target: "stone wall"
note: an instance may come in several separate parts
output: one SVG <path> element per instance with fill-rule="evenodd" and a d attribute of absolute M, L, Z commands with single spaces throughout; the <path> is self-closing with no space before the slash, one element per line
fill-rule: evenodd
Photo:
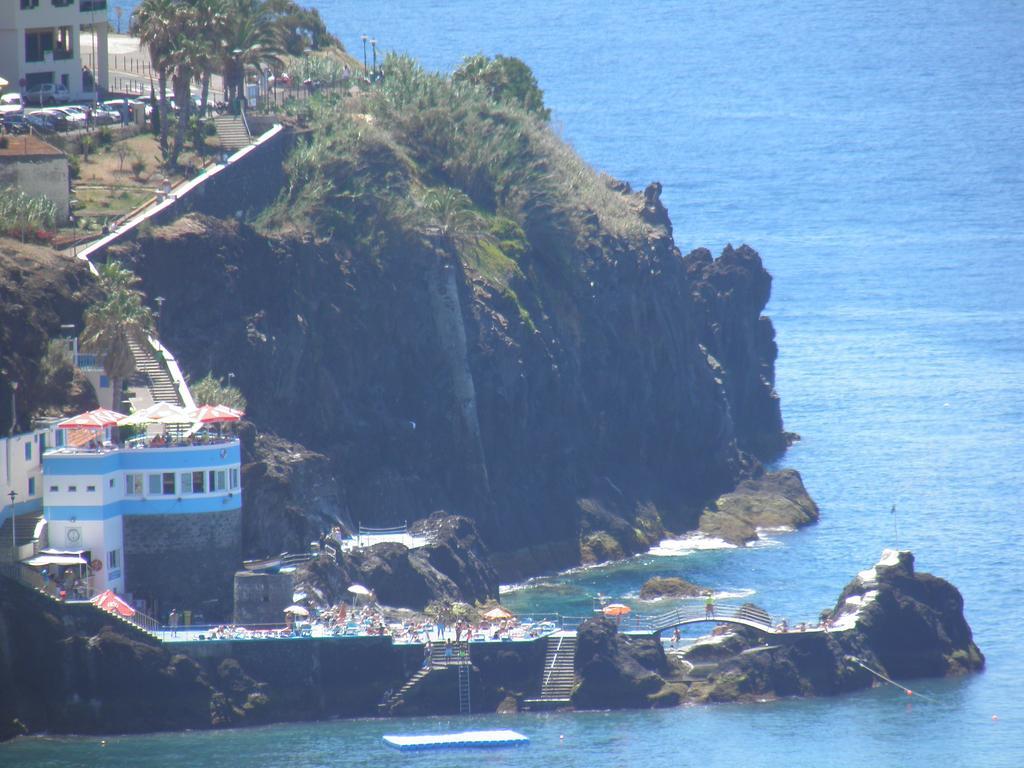
<path fill-rule="evenodd" d="M 241 571 L 234 574 L 234 623 L 249 626 L 257 624 L 281 624 L 283 620 L 283 610 L 292 603 L 293 587 L 293 578 L 292 574 L 270 573 L 256 573 Z"/>
<path fill-rule="evenodd" d="M 155 617 L 164 619 L 172 608 L 202 614 L 207 621 L 227 620 L 232 613 L 233 576 L 241 561 L 241 509 L 199 514 L 144 515 L 123 517 L 125 588 L 136 597 L 145 599 Z"/>
<path fill-rule="evenodd" d="M 69 210 L 70 192 L 69 171 L 67 159 L 64 155 L 39 157 L 7 157 L 0 159 L 0 188 L 12 186 L 32 196 L 43 195 L 55 204 L 61 221 L 66 220 Z"/>

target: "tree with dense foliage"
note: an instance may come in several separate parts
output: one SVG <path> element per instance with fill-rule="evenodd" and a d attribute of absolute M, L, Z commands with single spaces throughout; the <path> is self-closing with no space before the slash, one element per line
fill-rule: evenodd
<path fill-rule="evenodd" d="M 152 67 L 157 73 L 158 85 L 159 134 L 161 151 L 166 154 L 169 128 L 168 115 L 167 89 L 174 43 L 179 36 L 180 4 L 177 0 L 143 0 L 133 15 L 135 32 L 149 53 Z"/>
<path fill-rule="evenodd" d="M 465 59 L 458 69 L 452 74 L 452 83 L 457 84 L 467 82 L 484 87 L 490 96 L 499 102 L 508 101 L 516 104 L 546 121 L 550 118 L 550 110 L 544 107 L 543 93 L 531 69 L 520 58 L 497 55 L 492 59 L 480 54 Z"/>
<path fill-rule="evenodd" d="M 246 409 L 247 403 L 246 399 L 239 388 L 225 383 L 222 379 L 216 378 L 211 372 L 194 384 L 191 384 L 189 388 L 194 400 L 197 404 L 224 405 L 243 411 Z"/>
<path fill-rule="evenodd" d="M 269 0 L 223 0 L 226 23 L 221 51 L 221 73 L 224 79 L 225 97 L 229 103 L 244 97 L 244 86 L 246 74 L 251 70 L 260 71 L 263 66 L 282 67 L 280 56 L 283 52 L 279 38 L 279 27 L 271 10 Z"/>
<path fill-rule="evenodd" d="M 317 51 L 333 47 L 341 48 L 341 43 L 335 36 L 329 33 L 317 9 L 300 7 L 294 0 L 267 0 L 265 6 L 278 28 L 279 41 L 284 51 L 293 56 L 301 56 L 308 50 Z"/>
<path fill-rule="evenodd" d="M 123 380 L 135 372 L 135 364 L 129 343 L 146 344 L 146 336 L 154 331 L 153 314 L 143 303 L 144 295 L 137 287 L 141 279 L 119 262 L 112 260 L 100 266 L 98 280 L 102 297 L 88 308 L 84 315 L 84 327 L 80 339 L 83 350 L 99 353 L 103 356 L 103 369 L 110 379 L 114 408 L 118 409 L 121 399 L 121 387 Z"/>
<path fill-rule="evenodd" d="M 476 210 L 470 198 L 460 191 L 449 187 L 429 188 L 419 199 L 412 213 L 411 220 L 415 227 L 431 238 L 435 238 L 452 257 L 456 258 L 457 252 L 469 244 L 475 244 L 488 237 L 485 221 Z"/>

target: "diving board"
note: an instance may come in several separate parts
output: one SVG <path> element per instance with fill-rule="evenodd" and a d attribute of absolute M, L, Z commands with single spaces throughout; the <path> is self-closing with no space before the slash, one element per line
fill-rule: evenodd
<path fill-rule="evenodd" d="M 457 748 L 519 746 L 529 743 L 529 738 L 513 730 L 482 730 L 445 734 L 404 735 L 386 735 L 382 737 L 385 744 L 398 750 L 415 750 L 439 748 Z"/>

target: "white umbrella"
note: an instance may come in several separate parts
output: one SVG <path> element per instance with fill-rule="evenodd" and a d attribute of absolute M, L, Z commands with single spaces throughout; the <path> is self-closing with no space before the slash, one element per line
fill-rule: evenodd
<path fill-rule="evenodd" d="M 298 616 L 305 617 L 309 616 L 309 612 L 307 608 L 299 605 L 291 605 L 284 609 L 284 613 L 293 615 Z"/>
<path fill-rule="evenodd" d="M 358 584 L 353 584 L 348 587 L 348 592 L 353 593 L 353 611 L 355 611 L 357 599 L 357 596 L 368 596 L 372 593 L 369 589 L 362 585 Z"/>

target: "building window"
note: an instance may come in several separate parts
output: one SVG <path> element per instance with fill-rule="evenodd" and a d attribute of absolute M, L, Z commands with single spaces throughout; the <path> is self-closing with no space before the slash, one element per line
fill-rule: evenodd
<path fill-rule="evenodd" d="M 94 485 L 88 485 L 87 488 L 87 492 L 95 492 L 96 490 L 96 486 Z"/>
<path fill-rule="evenodd" d="M 68 492 L 77 492 L 77 486 L 73 485 L 69 485 L 68 488 Z"/>
<path fill-rule="evenodd" d="M 109 570 L 115 570 L 120 567 L 120 549 L 109 550 L 107 554 L 107 564 Z"/>
<path fill-rule="evenodd" d="M 74 4 L 74 0 L 51 0 L 52 5 L 55 7 L 66 7 Z"/>
<path fill-rule="evenodd" d="M 26 461 L 31 461 L 32 455 L 32 443 L 27 441 L 24 445 L 24 455 Z"/>
<path fill-rule="evenodd" d="M 57 485 L 52 485 L 50 486 L 49 487 L 49 492 L 53 493 L 58 492 L 59 488 Z"/>
<path fill-rule="evenodd" d="M 21 0 L 20 7 L 22 10 L 26 10 L 33 9 L 38 7 L 39 0 Z"/>
<path fill-rule="evenodd" d="M 153 474 L 149 475 L 149 495 L 175 495 L 175 476 L 173 472 L 169 473 Z"/>
<path fill-rule="evenodd" d="M 28 496 L 34 496 L 36 491 L 35 490 L 36 487 L 35 482 L 35 478 L 30 477 L 28 480 Z"/>
<path fill-rule="evenodd" d="M 235 468 L 231 468 L 229 472 L 230 480 L 230 489 L 233 490 L 237 489 L 239 486 L 239 470 Z"/>
<path fill-rule="evenodd" d="M 52 29 L 44 30 L 26 31 L 25 36 L 25 58 L 26 62 L 41 62 L 46 60 L 47 54 L 52 55 L 54 47 L 54 34 Z"/>
<path fill-rule="evenodd" d="M 201 471 L 181 473 L 181 483 L 182 493 L 205 493 L 205 488 L 204 480 L 205 474 Z"/>
<path fill-rule="evenodd" d="M 125 475 L 125 494 L 128 496 L 141 496 L 143 493 L 143 474 L 129 473 Z M 159 475 L 151 475 L 151 487 L 153 478 L 159 479 Z M 149 492 L 154 493 L 152 486 Z M 159 482 L 157 486 L 159 489 Z"/>
<path fill-rule="evenodd" d="M 107 9 L 107 0 L 81 0 L 80 5 L 80 11 L 85 12 L 102 11 Z"/>
<path fill-rule="evenodd" d="M 55 60 L 66 60 L 73 58 L 73 30 L 71 26 L 58 27 L 55 41 L 54 50 L 54 56 Z"/>
<path fill-rule="evenodd" d="M 217 471 L 209 471 L 208 486 L 210 492 L 224 491 L 226 487 L 226 473 L 222 470 Z"/>
<path fill-rule="evenodd" d="M 108 482 L 108 487 L 110 488 L 114 488 L 115 484 L 114 478 L 110 478 Z"/>

